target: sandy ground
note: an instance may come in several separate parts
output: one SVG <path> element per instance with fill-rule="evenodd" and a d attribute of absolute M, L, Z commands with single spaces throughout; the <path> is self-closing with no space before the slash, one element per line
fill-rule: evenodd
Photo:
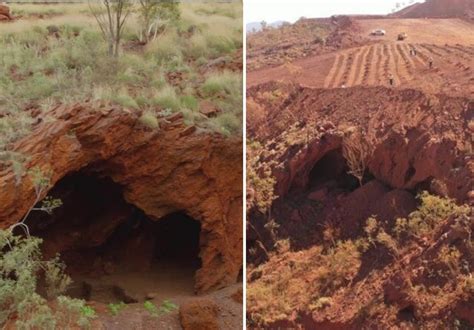
<path fill-rule="evenodd" d="M 95 307 L 98 312 L 99 316 L 96 324 L 103 329 L 124 330 L 137 329 L 144 330 L 155 329 L 166 330 L 164 329 L 177 330 L 182 329 L 179 319 L 179 311 L 178 309 L 168 314 L 156 317 L 151 315 L 144 308 L 142 303 L 127 305 L 117 316 L 112 316 L 104 304 L 95 304 Z M 243 308 L 242 303 L 235 301 L 232 297 L 237 291 L 242 289 L 242 283 L 239 283 L 201 297 L 212 299 L 219 306 L 219 313 L 218 320 L 220 329 L 231 330 L 238 330 L 243 328 Z M 181 296 L 172 298 L 171 301 L 178 306 L 186 301 L 191 300 L 196 298 L 196 296 Z M 159 306 L 161 302 L 156 299 L 151 301 L 156 305 Z"/>
<path fill-rule="evenodd" d="M 112 274 L 99 277 L 88 275 L 74 275 L 74 286 L 79 287 L 85 282 L 92 289 L 87 303 L 94 307 L 99 317 L 94 324 L 94 328 L 119 330 L 138 329 L 181 329 L 179 318 L 179 309 L 157 317 L 150 314 L 143 306 L 144 302 L 150 300 L 158 309 L 166 299 L 178 306 L 187 301 L 202 297 L 212 299 L 219 307 L 218 320 L 222 329 L 242 329 L 243 307 L 241 302 L 236 301 L 234 296 L 238 290 L 242 289 L 242 283 L 235 284 L 221 290 L 198 296 L 194 292 L 194 280 L 195 268 L 174 262 L 165 261 L 155 263 L 150 271 L 144 272 L 129 272 L 118 270 Z M 127 304 L 118 315 L 112 315 L 108 307 L 109 303 L 117 304 L 126 299 L 119 298 L 112 287 L 121 287 L 128 297 L 135 299 L 139 302 Z M 151 295 L 153 299 L 146 298 Z"/>
<path fill-rule="evenodd" d="M 460 19 L 369 19 L 357 21 L 361 29 L 360 33 L 367 37 L 373 29 L 385 29 L 386 35 L 382 37 L 371 37 L 376 40 L 391 41 L 395 41 L 399 33 L 406 32 L 409 37 L 405 42 L 418 43 L 428 43 L 444 45 L 446 43 L 453 44 L 474 45 L 474 25 Z"/>
<path fill-rule="evenodd" d="M 359 20 L 364 30 L 370 31 L 375 28 L 384 28 L 389 33 L 376 42 L 323 55 L 312 56 L 276 67 L 248 72 L 247 83 L 249 87 L 270 81 L 281 81 L 298 83 L 304 86 L 322 88 L 330 88 L 360 86 L 389 86 L 389 76 L 393 75 L 394 87 L 417 88 L 429 93 L 444 93 L 457 96 L 474 96 L 474 25 L 457 19 L 435 19 L 431 20 L 413 19 L 382 19 L 378 20 Z M 408 25 L 413 32 L 409 32 L 409 38 L 401 42 L 394 40 L 397 33 L 405 30 Z M 416 57 L 409 53 L 414 47 L 417 51 Z M 431 32 L 438 29 L 439 34 Z M 429 62 L 433 62 L 431 69 Z"/>

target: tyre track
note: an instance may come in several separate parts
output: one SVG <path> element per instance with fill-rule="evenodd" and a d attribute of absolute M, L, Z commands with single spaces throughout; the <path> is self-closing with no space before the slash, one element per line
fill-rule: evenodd
<path fill-rule="evenodd" d="M 408 82 L 412 80 L 413 79 L 413 75 L 412 66 L 406 55 L 402 50 L 401 46 L 399 44 L 395 44 L 397 45 L 394 45 L 394 51 L 398 59 L 398 63 L 400 63 L 400 72 L 402 72 L 404 82 Z"/>
<path fill-rule="evenodd" d="M 415 71 L 420 64 L 420 62 L 416 60 L 416 57 L 412 55 L 410 55 L 410 50 L 413 47 L 407 44 L 402 44 L 401 47 L 408 60 L 409 61 L 411 66 Z"/>
<path fill-rule="evenodd" d="M 400 84 L 400 79 L 398 75 L 397 68 L 397 66 L 395 62 L 394 55 L 391 51 L 391 47 L 389 45 L 385 44 L 384 43 L 383 49 L 383 53 L 382 53 L 385 59 L 384 60 L 383 72 L 380 78 L 381 82 L 382 85 L 386 85 L 388 82 L 390 74 L 392 75 L 394 80 L 394 84 L 396 85 Z"/>
<path fill-rule="evenodd" d="M 367 46 L 364 46 L 361 51 L 360 54 L 360 59 L 357 64 L 357 65 L 356 77 L 353 83 L 353 85 L 361 85 L 366 75 L 365 69 L 366 67 L 365 65 L 367 60 L 367 56 L 369 51 L 371 47 Z"/>
<path fill-rule="evenodd" d="M 465 54 L 471 57 L 474 55 L 474 51 L 471 51 L 469 48 L 457 45 L 448 45 L 446 46 L 452 49 L 457 50 L 457 51 Z"/>
<path fill-rule="evenodd" d="M 419 47 L 425 50 L 432 55 L 429 55 L 438 61 L 441 62 L 448 63 L 453 66 L 455 66 L 455 64 L 451 59 L 452 54 L 453 56 L 453 51 L 448 49 L 443 48 L 438 46 L 425 44 L 423 44 Z M 444 55 L 438 51 L 444 51 Z M 437 50 L 434 49 L 436 48 Z"/>
<path fill-rule="evenodd" d="M 473 56 L 474 58 L 474 53 L 471 53 L 465 49 L 464 49 L 460 47 L 451 46 L 447 45 L 445 48 L 450 50 L 454 53 L 460 57 L 465 60 L 472 60 Z"/>
<path fill-rule="evenodd" d="M 436 45 L 421 44 L 420 47 L 427 50 L 433 54 L 434 55 L 440 57 L 444 57 L 442 56 L 446 55 L 446 49 L 438 47 L 433 47 Z M 445 54 L 441 54 L 438 50 L 442 50 L 445 51 Z M 452 52 L 448 52 L 448 54 L 450 53 Z M 434 49 L 436 48 L 437 50 Z"/>
<path fill-rule="evenodd" d="M 428 44 L 430 45 L 424 45 L 425 49 L 426 48 L 434 54 L 440 57 L 441 59 L 442 60 L 454 65 L 455 65 L 454 61 L 452 60 L 453 56 L 459 55 L 455 50 L 445 47 L 433 44 Z M 463 53 L 460 57 L 464 58 L 465 59 L 464 55 Z"/>
<path fill-rule="evenodd" d="M 380 84 L 381 80 L 380 79 L 381 74 L 380 73 L 382 69 L 382 52 L 383 46 L 381 45 L 375 45 L 374 48 L 374 54 L 376 58 L 376 60 L 374 64 L 373 63 L 374 69 L 369 76 L 369 83 L 372 85 L 376 85 Z"/>
<path fill-rule="evenodd" d="M 417 50 L 417 55 L 413 57 L 417 64 L 422 67 L 426 67 L 427 63 L 427 61 L 423 59 L 423 55 L 421 54 L 420 53 L 418 45 L 409 44 L 409 47 L 418 49 Z"/>
<path fill-rule="evenodd" d="M 335 88 L 343 86 L 372 85 L 388 85 L 389 75 L 392 74 L 396 86 L 408 84 L 418 80 L 418 75 L 428 69 L 428 62 L 431 57 L 439 64 L 437 73 L 441 78 L 446 74 L 438 69 L 448 65 L 451 73 L 456 72 L 463 75 L 468 74 L 469 65 L 466 62 L 467 52 L 462 50 L 457 46 L 444 46 L 424 43 L 420 44 L 394 43 L 387 43 L 383 44 L 373 44 L 351 49 L 341 52 L 336 55 L 332 66 L 327 76 L 324 81 L 324 88 Z M 410 54 L 410 48 L 414 48 L 418 51 L 416 56 Z"/>
<path fill-rule="evenodd" d="M 437 57 L 437 61 L 448 64 L 461 75 L 467 73 L 465 72 L 470 71 L 470 65 L 464 61 L 472 61 L 470 57 L 467 57 L 463 54 L 461 54 L 455 49 L 433 45 L 423 45 L 423 47 L 432 53 Z M 438 52 L 433 51 L 433 48 L 437 48 Z M 439 53 L 440 50 L 444 52 L 444 54 Z M 457 60 L 453 60 L 454 57 Z"/>
<path fill-rule="evenodd" d="M 377 47 L 373 45 L 369 47 L 369 49 L 366 60 L 364 64 L 364 74 L 362 82 L 365 85 L 370 84 L 369 81 L 371 77 L 372 73 L 376 71 L 376 64 L 374 60 L 374 55 L 376 48 Z"/>
<path fill-rule="evenodd" d="M 340 53 L 338 53 L 335 59 L 332 67 L 325 80 L 324 87 L 327 88 L 331 88 L 334 84 L 335 79 L 338 73 L 342 66 L 343 60 L 343 55 Z"/>
<path fill-rule="evenodd" d="M 353 58 L 351 65 L 346 81 L 347 86 L 354 86 L 356 80 L 358 76 L 358 70 L 360 65 L 362 48 L 358 48 L 354 53 Z"/>
<path fill-rule="evenodd" d="M 425 68 L 428 68 L 428 64 L 430 59 L 431 58 L 435 59 L 430 55 L 430 53 L 427 49 L 422 46 L 424 45 L 419 45 L 418 48 L 417 57 L 418 57 L 424 60 L 424 61 Z"/>
<path fill-rule="evenodd" d="M 429 44 L 428 46 L 433 49 L 435 49 L 439 52 L 440 51 L 445 53 L 441 55 L 451 55 L 455 52 L 454 51 L 445 47 L 434 44 Z"/>
<path fill-rule="evenodd" d="M 347 64 L 347 56 L 348 54 L 344 52 L 345 53 L 342 53 L 340 62 L 339 66 L 337 70 L 337 74 L 335 74 L 333 83 L 332 83 L 331 87 L 334 88 L 340 86 L 340 82 L 342 79 L 344 73 L 345 67 Z"/>
<path fill-rule="evenodd" d="M 383 63 L 382 72 L 379 72 L 379 83 L 382 84 L 382 81 L 387 79 L 390 69 L 390 62 L 388 54 L 388 48 L 386 44 L 385 43 L 382 47 L 381 56 L 383 59 Z"/>
<path fill-rule="evenodd" d="M 391 73 L 393 74 L 396 86 L 397 85 L 399 85 L 405 82 L 406 82 L 406 80 L 403 74 L 401 73 L 403 66 L 401 62 L 395 47 L 395 44 L 391 44 L 388 48 L 388 53 L 390 58 L 391 68 Z"/>
<path fill-rule="evenodd" d="M 357 51 L 351 50 L 347 57 L 347 60 L 345 64 L 344 72 L 342 78 L 338 83 L 338 86 L 342 86 L 343 85 L 347 86 L 350 73 L 353 66 L 354 61 L 354 57 Z"/>
<path fill-rule="evenodd" d="M 416 65 L 413 59 L 412 60 L 412 55 L 410 55 L 408 47 L 406 45 L 398 44 L 397 47 L 398 48 L 401 55 L 405 60 L 407 63 L 407 67 L 411 73 L 414 69 L 416 69 Z"/>

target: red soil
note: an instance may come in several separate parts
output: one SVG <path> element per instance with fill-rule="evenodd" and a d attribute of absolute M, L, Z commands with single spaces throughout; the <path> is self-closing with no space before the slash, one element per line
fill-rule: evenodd
<path fill-rule="evenodd" d="M 383 217 L 388 219 L 405 214 L 413 209 L 414 201 L 400 189 L 411 190 L 422 188 L 463 201 L 468 200 L 468 193 L 474 184 L 474 161 L 469 157 L 470 132 L 467 128 L 473 117 L 474 102 L 466 98 L 454 98 L 441 95 L 427 95 L 415 90 L 396 90 L 380 87 L 374 88 L 314 89 L 274 83 L 268 83 L 248 90 L 248 134 L 263 145 L 266 152 L 262 162 L 270 164 L 277 182 L 275 188 L 276 194 L 282 198 L 289 197 L 291 201 L 283 201 L 283 206 L 276 205 L 275 217 L 280 218 L 282 227 L 303 246 L 314 242 L 314 235 L 321 234 L 319 227 L 309 231 L 284 220 L 291 219 L 304 224 L 312 215 L 313 203 L 309 200 L 311 192 L 321 191 L 315 200 L 326 201 L 319 218 L 324 219 L 344 219 L 344 223 L 359 223 L 372 214 L 387 214 Z M 377 182 L 372 187 L 362 188 L 351 193 L 342 193 L 332 181 L 344 172 L 344 160 L 335 155 L 326 161 L 333 171 L 326 175 L 323 167 L 313 170 L 316 164 L 331 152 L 340 150 L 343 135 L 352 129 L 363 130 L 374 149 L 373 157 L 368 161 L 368 169 Z M 394 201 L 394 209 L 383 207 L 388 199 Z M 311 177 L 314 171 L 319 172 L 321 181 Z M 297 213 L 293 212 L 295 208 L 287 205 L 300 205 Z M 300 131 L 294 138 L 289 131 Z M 293 191 L 304 192 L 302 196 L 294 195 Z M 342 163 L 342 168 L 336 171 L 337 163 Z M 349 232 L 355 228 L 351 225 L 346 227 Z M 373 199 L 368 194 L 374 193 Z"/>
<path fill-rule="evenodd" d="M 389 86 L 388 76 L 392 73 L 396 87 L 420 89 L 429 93 L 442 93 L 459 96 L 474 96 L 474 90 L 474 25 L 460 20 L 414 20 L 376 19 L 358 21 L 362 35 L 368 35 L 374 28 L 383 27 L 388 31 L 386 37 L 378 38 L 380 42 L 358 47 L 341 50 L 327 54 L 310 56 L 285 65 L 248 72 L 247 77 L 247 86 L 253 86 L 270 81 L 287 81 L 301 84 L 305 86 L 329 88 L 359 86 Z M 396 35 L 404 31 L 409 32 L 409 38 L 402 42 L 396 42 Z M 413 48 L 417 48 L 417 56 L 412 56 L 409 51 Z M 433 59 L 433 68 L 429 67 L 429 59 Z M 438 34 L 430 34 L 435 29 Z"/>
<path fill-rule="evenodd" d="M 401 10 L 390 16 L 401 18 L 451 18 L 455 17 L 460 18 L 474 18 L 474 2 L 471 0 L 428 0 L 423 3 L 417 3 Z"/>

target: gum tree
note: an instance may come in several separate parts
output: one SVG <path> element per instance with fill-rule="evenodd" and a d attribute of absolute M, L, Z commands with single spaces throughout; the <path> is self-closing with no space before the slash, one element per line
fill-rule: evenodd
<path fill-rule="evenodd" d="M 161 23 L 177 19 L 180 17 L 179 3 L 174 0 L 138 0 L 139 9 L 138 10 L 141 26 L 140 37 L 140 41 L 147 43 L 152 40 L 156 39 Z"/>
<path fill-rule="evenodd" d="M 111 57 L 118 57 L 119 53 L 120 44 L 127 19 L 131 13 L 133 8 L 133 0 L 101 0 L 94 2 L 91 0 L 89 2 L 89 7 L 91 12 L 98 24 L 104 39 L 108 44 L 108 52 Z"/>

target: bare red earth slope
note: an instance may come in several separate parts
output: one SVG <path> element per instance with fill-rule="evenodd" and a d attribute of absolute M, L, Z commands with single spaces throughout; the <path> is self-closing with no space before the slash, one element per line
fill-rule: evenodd
<path fill-rule="evenodd" d="M 473 144 L 474 124 L 474 25 L 463 18 L 470 1 L 428 1 L 399 13 L 409 17 L 417 12 L 433 18 L 357 18 L 345 33 L 368 38 L 365 43 L 295 58 L 281 65 L 271 67 L 263 65 L 247 74 L 247 132 L 248 136 L 247 223 L 247 321 L 250 328 L 359 329 L 471 329 L 474 325 L 473 238 L 474 172 Z M 442 10 L 452 5 L 448 18 L 437 18 L 436 10 Z M 370 36 L 370 32 L 378 27 L 387 30 L 386 36 Z M 398 40 L 397 35 L 403 32 L 409 34 L 406 40 Z M 266 63 L 263 52 L 259 63 Z M 268 64 L 277 56 L 272 52 Z M 276 44 L 273 51 L 281 55 Z"/>
<path fill-rule="evenodd" d="M 474 18 L 474 2 L 471 0 L 428 0 L 423 3 L 417 3 L 391 15 L 394 17 L 401 18 Z"/>

